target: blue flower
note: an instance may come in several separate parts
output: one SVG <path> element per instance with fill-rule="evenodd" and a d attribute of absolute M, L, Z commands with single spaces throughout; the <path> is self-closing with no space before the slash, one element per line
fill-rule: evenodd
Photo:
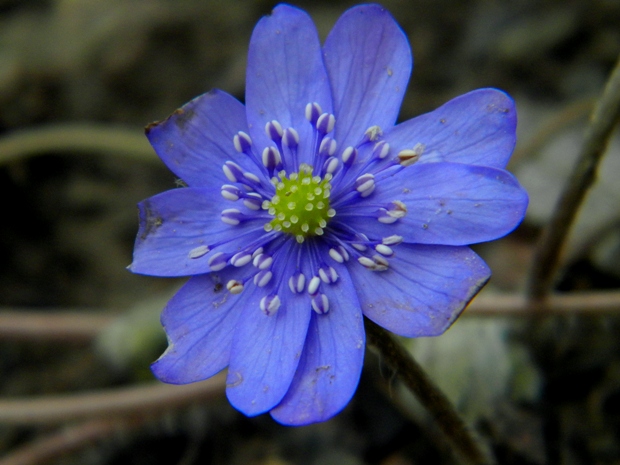
<path fill-rule="evenodd" d="M 189 186 L 164 192 L 139 203 L 140 223 L 131 271 L 151 276 L 192 276 L 164 308 L 162 321 L 169 339 L 169 348 L 151 367 L 161 381 L 180 384 L 206 379 L 228 367 L 226 394 L 234 407 L 250 416 L 268 412 L 282 424 L 299 425 L 330 419 L 348 403 L 358 385 L 365 349 L 363 315 L 398 335 L 412 337 L 441 335 L 491 276 L 487 265 L 466 245 L 500 238 L 515 228 L 524 216 L 528 200 L 526 192 L 504 168 L 515 146 L 516 113 L 512 99 L 496 89 L 482 89 L 458 97 L 431 113 L 394 125 L 413 65 L 408 40 L 388 12 L 376 4 L 353 7 L 340 18 L 321 48 L 315 27 L 306 12 L 282 4 L 257 24 L 250 41 L 245 106 L 223 91 L 213 90 L 188 103 L 165 120 L 147 127 L 148 138 L 162 161 Z"/>

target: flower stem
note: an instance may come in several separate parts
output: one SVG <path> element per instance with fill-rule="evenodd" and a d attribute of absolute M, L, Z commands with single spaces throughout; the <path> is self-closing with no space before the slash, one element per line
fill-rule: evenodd
<path fill-rule="evenodd" d="M 553 285 L 563 245 L 580 206 L 589 188 L 595 181 L 597 168 L 604 154 L 613 130 L 620 120 L 620 59 L 619 59 L 591 116 L 589 125 L 586 131 L 582 149 L 572 173 L 559 199 L 551 219 L 538 242 L 534 256 L 528 284 L 528 293 L 530 298 L 539 300 L 547 296 Z"/>
<path fill-rule="evenodd" d="M 369 343 L 378 348 L 384 358 L 386 364 L 393 369 L 407 387 L 433 416 L 441 429 L 448 437 L 461 456 L 470 464 L 483 465 L 488 465 L 495 462 L 472 433 L 441 390 L 434 384 L 420 366 L 403 346 L 397 342 L 393 336 L 385 330 L 368 319 L 365 319 L 365 326 Z"/>

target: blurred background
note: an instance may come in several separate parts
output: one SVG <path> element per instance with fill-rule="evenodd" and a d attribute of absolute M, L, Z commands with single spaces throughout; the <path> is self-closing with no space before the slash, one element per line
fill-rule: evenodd
<path fill-rule="evenodd" d="M 17 420 L 30 404 L 18 405 L 10 420 L 2 416 L 6 402 L 126 387 L 154 381 L 148 367 L 167 345 L 159 324 L 159 311 L 182 281 L 132 275 L 127 270 L 137 229 L 137 201 L 174 187 L 177 181 L 152 152 L 142 132 L 147 123 L 162 119 L 190 99 L 216 86 L 243 100 L 247 46 L 254 24 L 276 4 L 260 0 L 0 0 L 0 427 L 0 464 L 323 464 L 327 465 L 457 463 L 440 432 L 374 353 L 368 352 L 365 372 L 356 396 L 342 414 L 323 424 L 299 428 L 280 427 L 266 415 L 249 420 L 228 405 L 221 388 L 211 398 L 151 412 L 147 408 L 128 419 L 109 416 L 51 421 Z M 476 248 L 495 273 L 481 299 L 523 295 L 534 245 L 580 149 L 589 113 L 620 53 L 620 2 L 616 0 L 387 0 L 383 2 L 408 35 L 414 55 L 414 70 L 401 112 L 401 121 L 431 110 L 455 96 L 480 87 L 499 87 L 515 97 L 519 118 L 519 142 L 510 167 L 530 193 L 531 203 L 525 223 L 512 236 Z M 566 311 L 563 315 L 504 316 L 499 302 L 495 316 L 491 304 L 483 317 L 468 311 L 443 337 L 404 342 L 453 401 L 502 464 L 620 464 L 620 327 L 615 312 Z M 620 142 L 617 137 L 610 144 L 602 169 L 568 241 L 556 290 L 569 296 L 618 289 L 620 280 Z M 323 40 L 336 20 L 354 1 L 293 1 L 312 15 Z M 45 316 L 74 311 L 58 332 L 43 318 L 37 331 L 16 334 L 11 328 L 34 310 Z M 66 432 L 87 431 L 96 431 L 71 445 Z"/>

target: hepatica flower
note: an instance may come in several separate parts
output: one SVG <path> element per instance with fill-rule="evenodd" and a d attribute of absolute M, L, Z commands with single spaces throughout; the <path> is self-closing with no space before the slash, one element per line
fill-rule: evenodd
<path fill-rule="evenodd" d="M 358 384 L 365 350 L 364 316 L 400 336 L 437 336 L 447 329 L 491 275 L 487 265 L 466 245 L 500 238 L 515 228 L 523 218 L 528 196 L 505 167 L 515 144 L 516 112 L 511 98 L 496 89 L 482 89 L 460 96 L 431 113 L 394 125 L 413 64 L 406 37 L 387 11 L 377 5 L 361 5 L 344 12 L 321 47 L 315 28 L 306 12 L 282 4 L 256 25 L 249 47 L 245 105 L 218 89 L 193 99 L 165 120 L 147 127 L 148 138 L 162 161 L 189 186 L 159 194 L 139 203 L 140 224 L 131 271 L 153 276 L 192 276 L 165 307 L 161 318 L 169 339 L 169 348 L 151 367 L 159 380 L 180 385 L 209 378 L 228 366 L 226 393 L 233 406 L 250 416 L 268 412 L 282 424 L 299 425 L 325 420 L 339 412 L 350 400 Z"/>

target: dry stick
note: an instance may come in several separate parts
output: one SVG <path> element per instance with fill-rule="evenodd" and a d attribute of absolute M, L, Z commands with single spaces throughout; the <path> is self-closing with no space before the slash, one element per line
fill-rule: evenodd
<path fill-rule="evenodd" d="M 95 420 L 69 427 L 37 439 L 25 444 L 5 455 L 0 461 L 0 465 L 37 465 L 50 462 L 72 452 L 78 451 L 92 442 L 106 438 L 120 428 L 127 428 L 126 422 L 121 423 L 118 419 L 111 420 Z"/>
<path fill-rule="evenodd" d="M 143 131 L 105 125 L 67 123 L 16 131 L 0 138 L 0 165 L 32 156 L 53 152 L 72 152 L 104 154 L 109 153 L 145 161 L 158 161 L 153 150 L 144 136 Z"/>
<path fill-rule="evenodd" d="M 378 348 L 382 355 L 386 364 L 400 377 L 403 382 L 435 419 L 438 425 L 451 441 L 463 458 L 470 464 L 485 465 L 494 463 L 494 461 L 474 437 L 469 429 L 444 394 L 428 377 L 420 366 L 403 346 L 397 342 L 391 334 L 368 319 L 364 319 L 369 344 L 373 345 Z"/>
<path fill-rule="evenodd" d="M 225 374 L 221 373 L 205 381 L 184 385 L 170 385 L 155 383 L 124 388 L 104 390 L 97 392 L 42 396 L 32 399 L 0 399 L 0 424 L 9 425 L 44 425 L 84 419 L 123 417 L 148 414 L 154 414 L 195 403 L 212 399 L 224 393 Z"/>
<path fill-rule="evenodd" d="M 551 219 L 544 231 L 537 245 L 529 278 L 528 287 L 528 294 L 532 299 L 539 300 L 545 297 L 552 288 L 559 262 L 560 254 L 571 225 L 588 190 L 595 180 L 596 170 L 604 153 L 613 130 L 616 125 L 620 120 L 620 59 L 616 65 L 592 114 L 590 123 L 585 134 L 584 143 L 577 162 L 562 194 L 559 199 Z"/>
<path fill-rule="evenodd" d="M 109 324 L 113 322 L 118 315 L 106 310 L 87 309 L 83 311 L 60 309 L 49 309 L 45 311 L 28 309 L 7 309 L 0 307 L 0 340 L 75 343 L 89 343 Z M 543 301 L 529 301 L 526 296 L 518 294 L 482 294 L 472 302 L 462 316 L 467 317 L 526 317 L 537 316 L 540 311 L 559 316 L 578 313 L 584 315 L 595 315 L 614 314 L 620 312 L 620 291 L 601 291 L 560 294 L 553 294 Z"/>

